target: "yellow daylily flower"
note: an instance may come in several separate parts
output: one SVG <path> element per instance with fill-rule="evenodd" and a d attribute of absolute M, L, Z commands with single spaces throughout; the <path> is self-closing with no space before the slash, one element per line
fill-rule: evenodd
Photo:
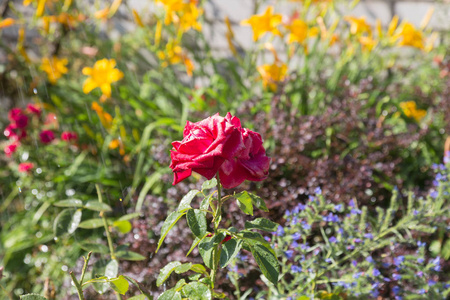
<path fill-rule="evenodd" d="M 360 34 L 367 33 L 370 35 L 372 31 L 371 27 L 366 21 L 365 17 L 357 18 L 358 17 L 349 16 L 345 16 L 344 20 L 350 23 L 350 30 L 351 34 L 356 35 Z"/>
<path fill-rule="evenodd" d="M 360 36 L 362 37 L 359 37 L 359 41 L 362 47 L 363 52 L 364 51 L 371 52 L 375 46 L 376 46 L 378 42 L 371 37 L 364 36 Z"/>
<path fill-rule="evenodd" d="M 135 9 L 132 9 L 132 13 L 136 24 L 140 27 L 144 27 L 144 25 L 139 15 Z"/>
<path fill-rule="evenodd" d="M 154 2 L 160 3 L 163 5 L 166 12 L 165 23 L 165 25 L 169 25 L 169 24 L 173 23 L 174 17 L 174 16 L 177 17 L 175 13 L 181 11 L 183 8 L 184 4 L 183 0 L 157 0 Z"/>
<path fill-rule="evenodd" d="M 51 5 L 53 1 L 54 2 L 59 1 L 57 0 L 24 0 L 23 3 L 24 6 L 28 6 L 33 2 L 37 2 L 36 15 L 37 17 L 41 17 L 44 13 L 46 4 L 47 5 Z"/>
<path fill-rule="evenodd" d="M 302 20 L 298 19 L 296 19 L 290 24 L 285 26 L 288 30 L 290 32 L 288 38 L 288 43 L 290 44 L 296 42 L 301 44 L 305 41 L 308 36 L 308 27 L 307 23 Z"/>
<path fill-rule="evenodd" d="M 85 81 L 83 85 L 83 93 L 87 94 L 97 87 L 99 87 L 104 95 L 108 98 L 111 97 L 111 83 L 116 82 L 123 78 L 124 74 L 119 70 L 115 68 L 117 62 L 113 59 L 103 59 L 98 61 L 94 64 L 93 68 L 85 67 L 83 68 L 82 73 L 89 76 Z"/>
<path fill-rule="evenodd" d="M 6 18 L 0 21 L 0 29 L 4 28 L 9 27 L 15 24 L 15 20 L 11 18 Z"/>
<path fill-rule="evenodd" d="M 274 93 L 277 89 L 277 83 L 285 80 L 287 72 L 287 65 L 276 60 L 273 64 L 268 64 L 262 65 L 257 67 L 258 72 L 260 73 L 264 88 L 268 86 Z"/>
<path fill-rule="evenodd" d="M 278 25 L 281 24 L 282 19 L 282 15 L 278 14 L 273 14 L 273 7 L 269 6 L 263 14 L 259 15 L 254 15 L 250 18 L 241 22 L 241 25 L 251 25 L 253 32 L 253 38 L 255 42 L 268 32 L 277 35 L 281 35 L 280 31 L 277 28 Z"/>
<path fill-rule="evenodd" d="M 106 20 L 107 18 L 111 18 L 117 11 L 119 7 L 121 4 L 122 0 L 114 0 L 110 7 L 107 7 L 94 13 L 94 17 L 98 19 L 101 19 Z"/>
<path fill-rule="evenodd" d="M 55 84 L 59 78 L 61 78 L 64 73 L 65 75 L 68 71 L 67 67 L 66 67 L 68 63 L 68 59 L 66 58 L 59 59 L 58 57 L 54 56 L 50 58 L 46 57 L 42 58 L 42 63 L 40 68 L 47 74 L 48 79 L 51 84 Z"/>
<path fill-rule="evenodd" d="M 192 77 L 192 72 L 194 68 L 193 62 L 189 59 L 180 46 L 174 41 L 171 41 L 167 43 L 164 51 L 159 51 L 157 54 L 160 59 L 164 61 L 162 64 L 163 67 L 167 67 L 170 64 L 177 64 L 181 62 L 185 64 L 187 74 Z"/>
<path fill-rule="evenodd" d="M 418 122 L 420 121 L 426 116 L 427 112 L 426 110 L 418 109 L 417 110 L 416 103 L 413 101 L 408 101 L 400 103 L 400 107 L 405 115 L 409 118 L 413 118 L 414 119 Z"/>
<path fill-rule="evenodd" d="M 199 8 L 193 3 L 185 3 L 180 13 L 179 20 L 179 25 L 181 29 L 185 32 L 192 28 L 200 32 L 202 28 L 201 23 L 198 22 L 199 17 L 203 14 L 203 9 Z"/>
<path fill-rule="evenodd" d="M 399 41 L 399 46 L 409 46 L 421 49 L 425 48 L 424 47 L 424 40 L 422 32 L 420 30 L 416 29 L 414 25 L 408 22 L 404 22 L 399 27 L 400 31 L 396 36 Z"/>

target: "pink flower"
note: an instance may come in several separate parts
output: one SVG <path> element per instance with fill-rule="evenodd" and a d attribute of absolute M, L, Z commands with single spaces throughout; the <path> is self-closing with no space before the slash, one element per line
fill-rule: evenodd
<path fill-rule="evenodd" d="M 17 128 L 25 128 L 28 124 L 28 116 L 24 114 L 22 110 L 19 108 L 14 108 L 12 109 L 11 109 L 8 115 L 9 118 L 11 122 L 17 126 Z"/>
<path fill-rule="evenodd" d="M 18 171 L 23 173 L 27 173 L 28 172 L 33 168 L 34 168 L 34 164 L 29 162 L 24 162 L 26 163 L 20 163 L 18 167 Z"/>
<path fill-rule="evenodd" d="M 53 131 L 49 130 L 43 130 L 39 135 L 40 139 L 42 143 L 47 144 L 51 143 L 55 138 Z"/>
<path fill-rule="evenodd" d="M 41 110 L 40 108 L 33 104 L 28 104 L 27 106 L 27 110 L 31 113 L 37 115 L 35 116 L 40 116 L 42 111 Z"/>
<path fill-rule="evenodd" d="M 71 141 L 76 141 L 78 138 L 77 134 L 74 132 L 66 131 L 61 134 L 61 138 L 62 140 L 70 142 Z"/>
<path fill-rule="evenodd" d="M 239 129 L 226 119 L 217 114 L 199 122 L 195 123 L 187 121 L 183 134 L 184 137 L 182 141 L 176 141 L 172 143 L 174 148 L 171 151 L 172 162 L 170 166 L 174 173 L 174 185 L 189 177 L 193 171 L 198 173 L 208 179 L 212 179 L 226 160 L 231 159 L 244 148 L 242 136 Z"/>
<path fill-rule="evenodd" d="M 17 149 L 18 145 L 17 143 L 13 143 L 8 145 L 4 148 L 4 151 L 6 155 L 6 156 L 11 157 L 11 156 Z"/>
<path fill-rule="evenodd" d="M 9 139 L 18 139 L 16 131 L 17 130 L 17 126 L 14 124 L 10 124 L 5 128 L 4 133 L 4 135 Z"/>

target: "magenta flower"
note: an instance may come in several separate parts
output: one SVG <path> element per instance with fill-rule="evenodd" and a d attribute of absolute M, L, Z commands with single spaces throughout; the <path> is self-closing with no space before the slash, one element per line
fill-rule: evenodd
<path fill-rule="evenodd" d="M 51 143 L 55 138 L 53 131 L 49 130 L 43 130 L 39 135 L 40 139 L 42 143 L 47 144 Z"/>

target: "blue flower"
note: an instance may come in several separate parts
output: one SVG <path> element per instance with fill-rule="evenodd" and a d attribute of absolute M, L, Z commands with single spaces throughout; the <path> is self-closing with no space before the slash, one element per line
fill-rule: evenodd
<path fill-rule="evenodd" d="M 300 246 L 302 250 L 307 250 L 309 246 L 309 244 L 307 243 L 303 243 L 305 244 L 301 244 L 301 246 Z"/>
<path fill-rule="evenodd" d="M 430 279 L 429 281 L 428 279 L 428 285 L 431 286 L 435 285 L 437 282 L 435 281 Z"/>
<path fill-rule="evenodd" d="M 344 233 L 344 229 L 340 227 L 338 230 L 338 234 L 339 232 L 342 236 Z"/>
<path fill-rule="evenodd" d="M 294 265 L 292 265 L 291 268 L 291 272 L 294 273 L 298 273 L 302 272 L 302 268 L 298 266 Z"/>
<path fill-rule="evenodd" d="M 423 276 L 423 272 L 421 271 L 419 271 L 415 274 L 419 277 L 422 277 Z"/>
<path fill-rule="evenodd" d="M 329 258 L 327 258 L 326 257 L 325 262 L 330 263 L 333 261 Z"/>
<path fill-rule="evenodd" d="M 364 233 L 364 237 L 371 240 L 375 237 L 372 236 L 374 235 L 370 233 L 366 233 L 365 235 Z"/>
<path fill-rule="evenodd" d="M 426 242 L 417 241 L 417 246 L 420 247 L 425 247 L 426 246 Z"/>
<path fill-rule="evenodd" d="M 272 241 L 271 240 L 270 237 L 266 236 L 263 238 L 268 242 Z"/>
<path fill-rule="evenodd" d="M 343 209 L 343 205 L 341 204 L 337 205 L 335 205 L 334 208 L 335 210 L 341 212 Z"/>
<path fill-rule="evenodd" d="M 421 264 L 424 262 L 424 258 L 418 258 L 417 261 L 420 265 Z"/>
<path fill-rule="evenodd" d="M 437 191 L 433 191 L 430 193 L 430 197 L 435 198 L 433 199 L 437 198 L 438 194 L 438 192 Z"/>
<path fill-rule="evenodd" d="M 354 243 L 360 243 L 363 241 L 361 239 L 357 238 L 355 240 L 354 238 Z"/>
<path fill-rule="evenodd" d="M 297 248 L 299 246 L 298 242 L 294 241 L 291 243 L 291 245 L 293 248 Z"/>
<path fill-rule="evenodd" d="M 350 211 L 352 215 L 361 214 L 361 210 L 360 209 L 352 208 L 354 209 L 350 209 L 352 210 Z"/>
<path fill-rule="evenodd" d="M 322 191 L 320 187 L 316 187 L 318 188 L 315 188 L 314 193 L 317 195 L 321 195 L 322 193 Z"/>
<path fill-rule="evenodd" d="M 398 267 L 400 265 L 403 263 L 405 258 L 403 257 L 405 256 L 400 256 L 395 258 L 394 259 L 394 265 Z"/>
<path fill-rule="evenodd" d="M 301 239 L 301 233 L 297 232 L 293 234 L 292 235 L 293 240 L 297 240 L 296 241 L 300 239 Z"/>
<path fill-rule="evenodd" d="M 313 252 L 313 254 L 317 256 L 320 252 L 320 248 L 316 248 Z"/>
<path fill-rule="evenodd" d="M 329 238 L 329 242 L 332 243 L 336 243 L 337 241 L 336 237 L 333 236 Z"/>
<path fill-rule="evenodd" d="M 289 210 L 286 210 L 285 215 L 287 217 L 289 217 L 291 213 Z"/>
<path fill-rule="evenodd" d="M 380 271 L 379 270 L 375 268 L 374 270 L 373 268 L 373 273 L 371 274 L 375 277 L 377 277 L 381 275 Z"/>
<path fill-rule="evenodd" d="M 353 277 L 353 278 L 357 279 L 358 278 L 362 275 L 362 272 L 358 272 L 354 274 Z"/>
<path fill-rule="evenodd" d="M 403 277 L 400 275 L 395 273 L 395 274 L 392 275 L 392 278 L 395 280 L 399 280 Z"/>
<path fill-rule="evenodd" d="M 358 266 L 357 265 L 357 261 L 356 260 L 352 260 L 352 262 L 351 262 L 354 267 Z"/>
<path fill-rule="evenodd" d="M 284 253 L 288 259 L 291 259 L 293 255 L 294 251 L 292 250 L 288 250 L 284 252 Z"/>
<path fill-rule="evenodd" d="M 339 222 L 339 217 L 330 212 L 328 215 L 329 216 L 324 216 L 323 219 L 324 221 L 333 223 L 334 222 Z"/>
<path fill-rule="evenodd" d="M 311 225 L 309 225 L 306 221 L 302 221 L 301 224 L 304 230 L 309 230 L 311 229 Z"/>
<path fill-rule="evenodd" d="M 366 259 L 366 261 L 370 263 L 374 263 L 374 261 L 372 257 L 373 256 L 368 256 Z"/>
<path fill-rule="evenodd" d="M 427 291 L 424 289 L 420 289 L 418 292 L 418 294 L 422 294 L 422 295 L 426 293 Z"/>
<path fill-rule="evenodd" d="M 399 286 L 395 286 L 392 288 L 392 292 L 393 291 L 395 295 L 399 295 L 398 294 L 400 291 L 400 287 Z"/>
<path fill-rule="evenodd" d="M 285 232 L 284 233 L 284 229 L 280 224 L 277 229 L 276 234 L 277 235 L 281 237 L 282 236 L 284 236 Z"/>
<path fill-rule="evenodd" d="M 378 298 L 379 294 L 379 291 L 377 289 L 373 289 L 371 293 L 372 297 L 374 298 Z"/>

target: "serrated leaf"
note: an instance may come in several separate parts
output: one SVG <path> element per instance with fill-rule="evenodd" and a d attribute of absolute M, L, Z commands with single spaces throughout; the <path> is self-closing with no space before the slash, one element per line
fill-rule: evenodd
<path fill-rule="evenodd" d="M 175 273 L 180 274 L 184 273 L 190 270 L 192 265 L 191 263 L 185 263 L 175 268 Z"/>
<path fill-rule="evenodd" d="M 158 245 L 156 250 L 155 253 L 157 253 L 160 247 L 166 236 L 171 229 L 176 223 L 185 213 L 181 213 L 177 211 L 173 212 L 166 218 L 166 219 L 161 229 L 161 236 L 158 242 Z"/>
<path fill-rule="evenodd" d="M 120 294 L 124 295 L 129 289 L 129 282 L 126 280 L 124 276 L 120 275 L 119 277 L 110 279 L 111 286 L 114 290 Z"/>
<path fill-rule="evenodd" d="M 126 220 L 124 220 L 118 221 L 120 220 L 113 222 L 113 226 L 117 228 L 121 233 L 125 234 L 131 231 L 132 227 L 131 223 L 130 222 Z"/>
<path fill-rule="evenodd" d="M 264 245 L 258 244 L 251 246 L 251 251 L 259 267 L 263 274 L 269 281 L 275 285 L 277 284 L 279 275 L 279 266 L 278 261 L 274 254 L 267 248 Z"/>
<path fill-rule="evenodd" d="M 138 253 L 128 250 L 122 250 L 115 252 L 115 256 L 120 259 L 123 260 L 134 261 L 138 261 L 145 260 L 146 258 L 146 257 Z"/>
<path fill-rule="evenodd" d="M 222 245 L 222 250 L 220 254 L 220 267 L 223 268 L 227 266 L 230 262 L 239 252 L 242 246 L 243 240 L 231 239 L 223 244 Z"/>
<path fill-rule="evenodd" d="M 84 206 L 86 209 L 94 211 L 104 211 L 108 212 L 113 210 L 112 209 L 108 204 L 104 203 L 97 201 L 88 201 Z"/>
<path fill-rule="evenodd" d="M 102 244 L 98 243 L 87 242 L 83 242 L 79 244 L 81 248 L 87 251 L 91 251 L 95 253 L 109 254 L 109 250 L 108 247 Z"/>
<path fill-rule="evenodd" d="M 197 209 L 191 209 L 187 211 L 187 222 L 189 227 L 194 235 L 199 238 L 203 237 L 206 234 L 207 224 L 206 220 L 205 213 Z"/>
<path fill-rule="evenodd" d="M 211 178 L 213 179 L 203 182 L 202 187 L 202 191 L 204 190 L 213 188 L 217 186 L 217 179 L 215 178 Z"/>
<path fill-rule="evenodd" d="M 157 279 L 156 285 L 159 287 L 163 283 L 165 282 L 170 275 L 175 269 L 176 268 L 182 264 L 178 261 L 174 261 L 169 263 L 164 267 L 161 269 Z"/>
<path fill-rule="evenodd" d="M 79 208 L 83 207 L 83 203 L 81 200 L 75 199 L 69 199 L 65 200 L 61 200 L 54 203 L 53 204 L 54 206 L 61 207 L 66 207 Z"/>
<path fill-rule="evenodd" d="M 181 213 L 190 208 L 191 208 L 190 204 L 197 194 L 201 192 L 197 190 L 190 190 L 182 199 L 178 207 L 177 211 Z"/>
<path fill-rule="evenodd" d="M 266 212 L 268 212 L 269 211 L 263 199 L 256 195 L 251 193 L 246 192 L 248 191 L 244 191 L 240 193 L 235 195 L 234 197 L 250 197 L 250 198 L 252 202 L 253 206 Z"/>
<path fill-rule="evenodd" d="M 20 298 L 22 300 L 46 300 L 48 299 L 38 294 L 27 294 L 25 295 L 21 295 Z"/>
<path fill-rule="evenodd" d="M 270 247 L 270 245 L 264 238 L 260 233 L 251 231 L 244 230 L 240 232 L 239 231 L 238 237 L 242 239 L 244 242 L 250 246 L 256 245 L 258 244 L 262 245 L 268 249 L 275 255 L 275 251 Z"/>
<path fill-rule="evenodd" d="M 239 207 L 244 213 L 249 215 L 253 215 L 253 207 L 252 200 L 248 193 L 247 192 L 243 192 L 236 195 L 235 196 L 236 200 L 237 198 L 237 203 Z"/>
<path fill-rule="evenodd" d="M 212 237 L 205 237 L 199 245 L 198 247 L 201 255 L 205 264 L 208 268 L 212 269 L 214 264 L 213 257 L 213 253 L 215 249 L 217 249 L 218 244 L 225 238 L 225 234 L 224 233 L 220 233 Z"/>
<path fill-rule="evenodd" d="M 84 229 L 93 229 L 103 227 L 103 220 L 99 218 L 95 218 L 93 219 L 89 219 L 81 222 L 81 223 L 77 226 Z"/>
<path fill-rule="evenodd" d="M 158 300 L 180 300 L 182 299 L 181 294 L 173 289 L 171 289 L 164 292 L 164 293 L 159 296 Z"/>
<path fill-rule="evenodd" d="M 211 292 L 208 286 L 199 282 L 190 282 L 190 283 L 184 286 L 182 290 L 183 294 L 190 300 L 208 300 L 212 299 L 211 294 Z"/>
<path fill-rule="evenodd" d="M 55 219 L 53 226 L 53 229 L 55 237 L 58 237 L 66 233 L 70 234 L 74 233 L 80 223 L 82 215 L 82 212 L 79 208 L 78 210 L 72 209 L 65 209 L 61 211 Z"/>
<path fill-rule="evenodd" d="M 273 232 L 276 231 L 279 225 L 279 224 L 276 223 L 264 218 L 258 218 L 252 221 L 246 221 L 245 224 L 245 228 L 248 229 L 257 229 L 269 232 Z"/>

